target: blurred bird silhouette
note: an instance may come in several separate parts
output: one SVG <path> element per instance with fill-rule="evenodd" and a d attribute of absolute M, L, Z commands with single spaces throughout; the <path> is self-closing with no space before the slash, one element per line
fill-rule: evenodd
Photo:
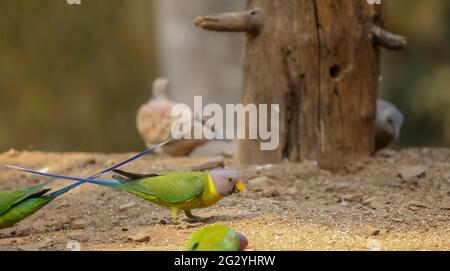
<path fill-rule="evenodd" d="M 399 139 L 401 127 L 404 121 L 404 116 L 392 103 L 382 100 L 377 100 L 377 107 L 375 127 L 375 146 L 376 152 L 388 146 Z"/>
<path fill-rule="evenodd" d="M 146 146 L 151 146 L 161 142 L 172 138 L 171 128 L 173 124 L 178 118 L 171 115 L 172 108 L 176 103 L 169 99 L 168 95 L 170 82 L 165 78 L 158 78 L 153 82 L 152 95 L 149 101 L 141 106 L 138 111 L 136 118 L 136 123 L 138 131 L 144 141 Z M 174 156 L 183 156 L 188 155 L 197 147 L 206 143 L 206 140 L 183 139 L 168 144 L 159 151 Z M 202 127 L 202 122 L 196 119 L 194 114 L 191 112 L 192 119 L 191 122 L 192 126 L 191 133 L 192 135 L 194 128 L 197 129 Z"/>

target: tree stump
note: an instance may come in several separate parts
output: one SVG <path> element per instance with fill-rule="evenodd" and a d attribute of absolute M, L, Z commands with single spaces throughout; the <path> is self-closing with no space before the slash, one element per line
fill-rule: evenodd
<path fill-rule="evenodd" d="M 280 104 L 280 147 L 273 151 L 260 151 L 260 140 L 240 140 L 239 145 L 239 160 L 245 164 L 255 164 L 279 162 L 285 159 L 292 161 L 316 160 L 322 168 L 334 169 L 339 167 L 349 160 L 370 156 L 374 150 L 374 124 L 380 69 L 380 55 L 378 45 L 393 49 L 400 49 L 406 45 L 406 38 L 392 34 L 382 29 L 381 5 L 371 5 L 364 0 L 247 0 L 247 12 L 228 13 L 196 18 L 195 23 L 209 30 L 246 32 L 246 41 L 242 59 L 243 77 L 243 104 Z"/>

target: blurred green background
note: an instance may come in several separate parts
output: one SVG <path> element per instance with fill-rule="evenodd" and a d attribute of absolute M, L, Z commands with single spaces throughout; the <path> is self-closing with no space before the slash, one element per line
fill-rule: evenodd
<path fill-rule="evenodd" d="M 150 86 L 155 74 L 155 56 L 152 20 L 152 2 L 147 0 L 83 0 L 81 5 L 68 5 L 65 0 L 0 0 L 0 152 L 11 148 L 56 151 L 128 151 L 142 148 L 142 144 L 135 127 L 135 114 L 138 106 L 148 99 Z"/>
<path fill-rule="evenodd" d="M 386 21 L 388 28 L 395 32 L 408 36 L 410 45 L 407 50 L 400 52 L 383 51 L 383 58 L 382 73 L 384 78 L 381 95 L 398 106 L 405 115 L 406 121 L 402 129 L 401 139 L 399 145 L 403 147 L 410 146 L 450 146 L 450 0 L 392 0 L 386 2 Z"/>
<path fill-rule="evenodd" d="M 0 152 L 13 148 L 53 151 L 84 151 L 117 152 L 137 150 L 143 147 L 135 127 L 135 116 L 138 106 L 148 99 L 150 86 L 157 73 L 155 35 L 155 25 L 152 0 L 83 0 L 80 6 L 68 5 L 65 0 L 0 0 Z M 409 36 L 410 45 L 407 50 L 400 52 L 383 51 L 383 69 L 382 96 L 397 105 L 407 116 L 399 146 L 450 146 L 450 0 L 395 0 L 386 2 L 386 23 L 389 30 Z M 180 0 L 180 5 L 189 4 Z"/>

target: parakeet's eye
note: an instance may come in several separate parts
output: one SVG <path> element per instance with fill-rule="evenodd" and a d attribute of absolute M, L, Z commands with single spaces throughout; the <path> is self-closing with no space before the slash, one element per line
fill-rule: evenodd
<path fill-rule="evenodd" d="M 232 178 L 229 178 L 228 181 L 231 182 L 232 182 Z"/>

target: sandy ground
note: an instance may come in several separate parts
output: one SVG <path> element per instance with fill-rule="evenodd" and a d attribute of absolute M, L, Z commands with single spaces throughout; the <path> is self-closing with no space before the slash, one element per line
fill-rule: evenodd
<path fill-rule="evenodd" d="M 79 242 L 82 250 L 180 250 L 192 232 L 206 224 L 220 223 L 229 225 L 245 234 L 249 240 L 249 250 L 450 250 L 450 149 L 411 149 L 397 152 L 385 151 L 375 157 L 349 165 L 338 174 L 320 170 L 312 163 L 294 164 L 286 163 L 279 165 L 241 168 L 249 181 L 249 191 L 240 195 L 234 195 L 219 202 L 215 207 L 193 211 L 197 215 L 211 218 L 205 223 L 187 221 L 181 213 L 179 224 L 171 224 L 169 211 L 127 193 L 93 185 L 85 184 L 58 199 L 14 227 L 0 231 L 0 250 L 66 250 L 72 239 Z M 0 155 L 0 164 L 6 163 L 77 176 L 87 176 L 126 157 L 131 154 L 51 153 L 10 151 Z M 189 169 L 205 162 L 210 158 L 174 158 L 150 156 L 127 165 L 124 169 L 140 172 Z M 40 178 L 9 170 L 0 169 L 0 191 L 28 186 L 44 180 Z M 236 166 L 233 160 L 226 160 L 226 166 Z M 54 184 L 59 187 L 70 182 L 58 181 Z"/>

